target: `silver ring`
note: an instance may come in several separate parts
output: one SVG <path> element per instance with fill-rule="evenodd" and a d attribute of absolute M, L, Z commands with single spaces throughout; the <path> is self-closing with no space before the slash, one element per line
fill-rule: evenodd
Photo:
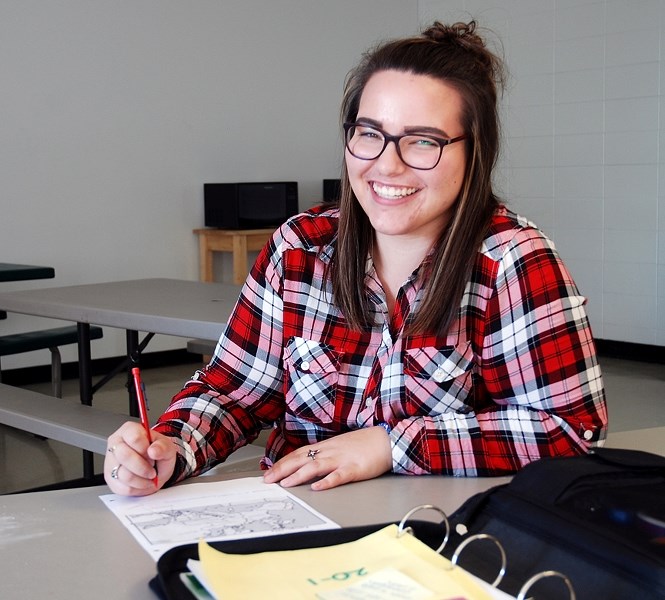
<path fill-rule="evenodd" d="M 114 444 L 113 446 L 108 448 L 107 451 L 112 454 L 115 452 L 116 448 L 116 447 Z"/>
<path fill-rule="evenodd" d="M 311 460 L 316 460 L 316 455 L 321 451 L 317 449 L 310 449 L 308 452 L 307 457 L 313 459 Z"/>
<path fill-rule="evenodd" d="M 112 469 L 110 474 L 112 479 L 118 480 L 118 472 L 121 465 L 118 465 Z"/>

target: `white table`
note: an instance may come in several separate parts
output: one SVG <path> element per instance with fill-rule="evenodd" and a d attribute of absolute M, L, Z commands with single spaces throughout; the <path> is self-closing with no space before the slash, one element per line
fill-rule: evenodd
<path fill-rule="evenodd" d="M 92 385 L 90 377 L 90 347 L 86 332 L 90 324 L 120 328 L 128 331 L 128 354 L 133 362 L 138 362 L 138 331 L 184 337 L 195 337 L 208 340 L 218 340 L 238 297 L 241 287 L 235 285 L 171 279 L 155 278 L 73 286 L 57 287 L 0 293 L 0 309 L 12 312 L 77 322 L 80 328 L 79 357 L 81 372 L 81 402 L 90 405 L 92 398 Z"/>
<path fill-rule="evenodd" d="M 91 324 L 126 329 L 128 368 L 139 366 L 141 350 L 155 333 L 212 340 L 218 339 L 238 297 L 241 287 L 235 285 L 160 278 L 146 279 L 37 289 L 0 293 L 0 310 L 77 322 L 79 335 L 78 350 L 80 378 L 80 396 L 82 404 L 91 405 L 95 388 L 92 382 L 89 328 Z M 133 385 L 129 385 L 129 415 L 138 417 L 138 410 L 133 391 Z M 84 453 L 84 475 L 89 479 L 93 474 L 92 454 Z M 143 342 L 139 343 L 139 332 L 149 332 Z M 97 384 L 97 388 L 105 383 L 107 378 Z"/>
<path fill-rule="evenodd" d="M 665 456 L 665 427 L 654 427 L 650 428 L 636 430 L 615 432 L 611 430 L 608 435 L 606 446 L 612 448 L 635 449 L 650 452 L 656 454 Z"/>
<path fill-rule="evenodd" d="M 213 340 L 218 338 L 239 294 L 241 287 L 235 285 L 161 278 L 155 278 L 71 286 L 46 288 L 0 293 L 0 308 L 12 312 L 126 329 Z"/>
<path fill-rule="evenodd" d="M 5 282 L 23 281 L 28 280 L 50 278 L 55 278 L 55 272 L 53 268 L 44 266 L 28 265 L 9 263 L 0 263 L 0 283 Z M 0 320 L 6 319 L 6 312 L 0 310 Z"/>
<path fill-rule="evenodd" d="M 32 493 L 0 497 L 0 554 L 3 560 L 0 593 L 1 598 L 46 598 L 76 600 L 97 597 L 106 600 L 154 600 L 155 596 L 148 588 L 148 582 L 156 573 L 156 564 L 98 497 L 109 492 L 106 486 Z M 374 480 L 350 484 L 322 492 L 312 492 L 307 485 L 293 488 L 291 492 L 344 527 L 400 520 L 414 506 L 424 503 L 436 504 L 450 514 L 470 496 L 495 485 L 507 482 L 510 478 L 452 478 L 440 476 L 399 476 L 389 475 Z M 218 479 L 259 475 L 254 471 L 214 476 Z"/>
<path fill-rule="evenodd" d="M 110 600 L 119 599 L 154 600 L 155 596 L 148 588 L 148 582 L 156 572 L 155 563 L 98 497 L 109 492 L 106 486 L 0 496 L 0 556 L 3 562 L 3 575 L 0 579 L 0 598 L 47 598 L 74 600 L 87 599 L 94 596 Z M 387 475 L 373 480 L 350 484 L 322 492 L 312 492 L 308 485 L 291 488 L 292 492 L 319 511 L 345 527 L 401 520 L 410 509 L 423 503 L 434 504 L 450 514 L 472 495 L 509 481 L 510 477 L 484 478 L 454 478 L 442 476 L 405 476 Z M 212 470 L 210 475 L 184 482 L 223 480 L 261 474 L 255 468 L 259 449 L 248 447 L 233 460 Z M 616 433 L 612 446 L 639 449 L 665 454 L 661 441 L 665 427 Z M 418 515 L 414 518 L 427 518 L 426 514 Z"/>

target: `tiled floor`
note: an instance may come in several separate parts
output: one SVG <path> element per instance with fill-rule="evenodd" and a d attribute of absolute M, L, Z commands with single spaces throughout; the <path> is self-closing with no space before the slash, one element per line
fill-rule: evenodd
<path fill-rule="evenodd" d="M 606 386 L 610 418 L 610 442 L 612 432 L 665 427 L 665 366 L 604 358 L 601 362 Z M 38 439 L 34 436 L 0 425 L 0 494 L 20 490 L 37 487 L 80 477 L 82 473 L 81 451 L 61 443 Z M 196 365 L 188 364 L 180 366 L 145 370 L 142 375 L 149 394 L 151 414 L 158 415 L 166 406 L 170 398 L 191 374 Z M 122 413 L 127 410 L 127 395 L 123 378 L 117 377 L 95 395 L 94 405 Z M 65 381 L 63 385 L 63 395 L 78 398 L 78 381 Z M 50 383 L 30 386 L 45 393 L 50 393 Z M 95 457 L 100 471 L 102 457 Z M 665 454 L 665 437 L 663 444 Z"/>

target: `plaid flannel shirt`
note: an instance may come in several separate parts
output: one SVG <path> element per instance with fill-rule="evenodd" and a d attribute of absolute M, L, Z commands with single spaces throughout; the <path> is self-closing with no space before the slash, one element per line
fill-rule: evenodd
<path fill-rule="evenodd" d="M 323 276 L 336 245 L 337 210 L 313 211 L 296 216 L 279 229 L 257 259 L 209 365 L 195 374 L 175 398 L 154 429 L 176 438 L 179 452 L 173 481 L 199 473 L 225 459 L 232 451 L 254 440 L 263 428 L 271 428 L 262 467 L 296 449 L 347 431 L 384 422 L 391 426 L 392 472 L 407 474 L 445 474 L 475 476 L 507 474 L 540 457 L 578 454 L 605 440 L 607 420 L 604 389 L 583 299 L 552 244 L 534 225 L 500 206 L 482 245 L 463 297 L 458 318 L 446 336 L 404 336 L 403 325 L 419 306 L 427 266 L 421 265 L 399 291 L 393 315 L 389 317 L 384 293 L 369 259 L 365 288 L 374 310 L 372 329 L 362 332 L 351 330 L 332 300 L 331 284 Z"/>

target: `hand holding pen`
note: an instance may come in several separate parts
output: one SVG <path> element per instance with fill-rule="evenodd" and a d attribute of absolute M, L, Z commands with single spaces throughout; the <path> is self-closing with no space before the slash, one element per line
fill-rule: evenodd
<path fill-rule="evenodd" d="M 141 379 L 139 367 L 132 368 L 132 373 L 141 422 L 146 432 L 149 443 L 152 444 L 152 436 L 148 416 L 148 412 L 145 391 Z M 158 480 L 157 465 L 155 461 L 155 476 L 153 480 L 156 489 L 158 486 Z"/>
<path fill-rule="evenodd" d="M 104 467 L 105 480 L 113 492 L 124 495 L 142 496 L 154 493 L 159 487 L 159 475 L 164 482 L 171 477 L 175 466 L 177 452 L 172 438 L 150 429 L 145 391 L 138 369 L 133 369 L 132 373 L 141 422 L 131 421 L 126 422 L 108 438 Z"/>

